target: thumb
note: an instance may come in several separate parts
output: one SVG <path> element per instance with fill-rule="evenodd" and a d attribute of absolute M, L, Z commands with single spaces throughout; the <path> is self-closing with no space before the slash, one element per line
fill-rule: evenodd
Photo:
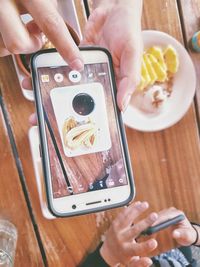
<path fill-rule="evenodd" d="M 143 45 L 141 40 L 138 40 L 136 44 L 135 40 L 134 42 L 128 42 L 122 54 L 120 62 L 120 80 L 118 90 L 117 100 L 119 108 L 123 111 L 125 110 L 127 106 L 134 91 L 138 85 L 140 81 L 141 77 L 141 62 Z"/>
<path fill-rule="evenodd" d="M 190 229 L 177 229 L 172 232 L 172 236 L 176 241 L 179 244 L 183 246 L 188 246 L 195 242 L 197 235 L 196 231 L 192 228 Z"/>

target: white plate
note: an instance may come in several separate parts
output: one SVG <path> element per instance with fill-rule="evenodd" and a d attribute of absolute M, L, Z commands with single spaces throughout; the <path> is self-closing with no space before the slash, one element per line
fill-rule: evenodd
<path fill-rule="evenodd" d="M 180 63 L 179 69 L 174 78 L 173 88 L 173 92 L 164 108 L 161 113 L 154 114 L 146 113 L 135 106 L 132 101 L 130 103 L 127 109 L 123 115 L 123 119 L 125 124 L 130 127 L 137 130 L 149 132 L 157 131 L 162 130 L 171 126 L 178 122 L 185 114 L 189 108 L 192 102 L 195 93 L 196 83 L 196 78 L 195 69 L 191 59 L 189 55 L 183 46 L 175 39 L 169 35 L 165 33 L 157 31 L 143 31 L 144 48 L 151 47 L 155 45 L 162 47 L 164 47 L 171 44 L 176 50 L 178 54 Z"/>

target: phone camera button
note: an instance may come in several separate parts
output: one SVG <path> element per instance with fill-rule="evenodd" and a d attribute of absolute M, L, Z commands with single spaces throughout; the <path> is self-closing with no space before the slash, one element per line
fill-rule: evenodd
<path fill-rule="evenodd" d="M 57 83 L 61 83 L 62 82 L 64 78 L 62 74 L 61 73 L 57 73 L 54 75 L 54 79 Z"/>
<path fill-rule="evenodd" d="M 69 80 L 74 83 L 76 83 L 80 82 L 81 78 L 81 73 L 77 71 L 73 70 L 69 72 Z"/>

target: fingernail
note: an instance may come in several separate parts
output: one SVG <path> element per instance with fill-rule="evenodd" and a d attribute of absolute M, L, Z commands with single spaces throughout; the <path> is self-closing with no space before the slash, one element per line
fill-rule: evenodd
<path fill-rule="evenodd" d="M 76 59 L 69 64 L 70 66 L 73 70 L 82 71 L 84 68 L 84 64 L 81 59 Z"/>
<path fill-rule="evenodd" d="M 151 266 L 153 263 L 151 259 L 146 259 L 146 262 L 147 266 Z"/>
<path fill-rule="evenodd" d="M 157 213 L 151 213 L 149 217 L 151 219 L 149 220 L 155 221 L 158 217 Z"/>
<path fill-rule="evenodd" d="M 127 94 L 123 103 L 122 111 L 124 112 L 127 108 L 131 99 L 132 95 L 133 94 L 128 94 L 128 96 Z"/>
<path fill-rule="evenodd" d="M 141 202 L 139 201 L 135 202 L 134 205 L 135 207 L 139 207 L 141 204 Z"/>
<path fill-rule="evenodd" d="M 154 240 L 150 240 L 148 244 L 150 248 L 152 248 L 156 247 L 156 241 Z"/>
<path fill-rule="evenodd" d="M 149 206 L 148 202 L 144 201 L 146 202 L 142 202 L 141 207 L 144 208 L 148 208 Z"/>
<path fill-rule="evenodd" d="M 181 235 L 180 232 L 175 230 L 173 233 L 173 237 L 176 238 L 180 238 Z"/>

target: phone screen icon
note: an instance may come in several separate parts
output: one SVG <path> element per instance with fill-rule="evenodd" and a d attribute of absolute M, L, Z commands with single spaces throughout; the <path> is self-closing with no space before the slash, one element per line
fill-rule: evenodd
<path fill-rule="evenodd" d="M 41 80 L 44 84 L 45 83 L 49 82 L 49 75 L 45 74 L 41 75 Z"/>

